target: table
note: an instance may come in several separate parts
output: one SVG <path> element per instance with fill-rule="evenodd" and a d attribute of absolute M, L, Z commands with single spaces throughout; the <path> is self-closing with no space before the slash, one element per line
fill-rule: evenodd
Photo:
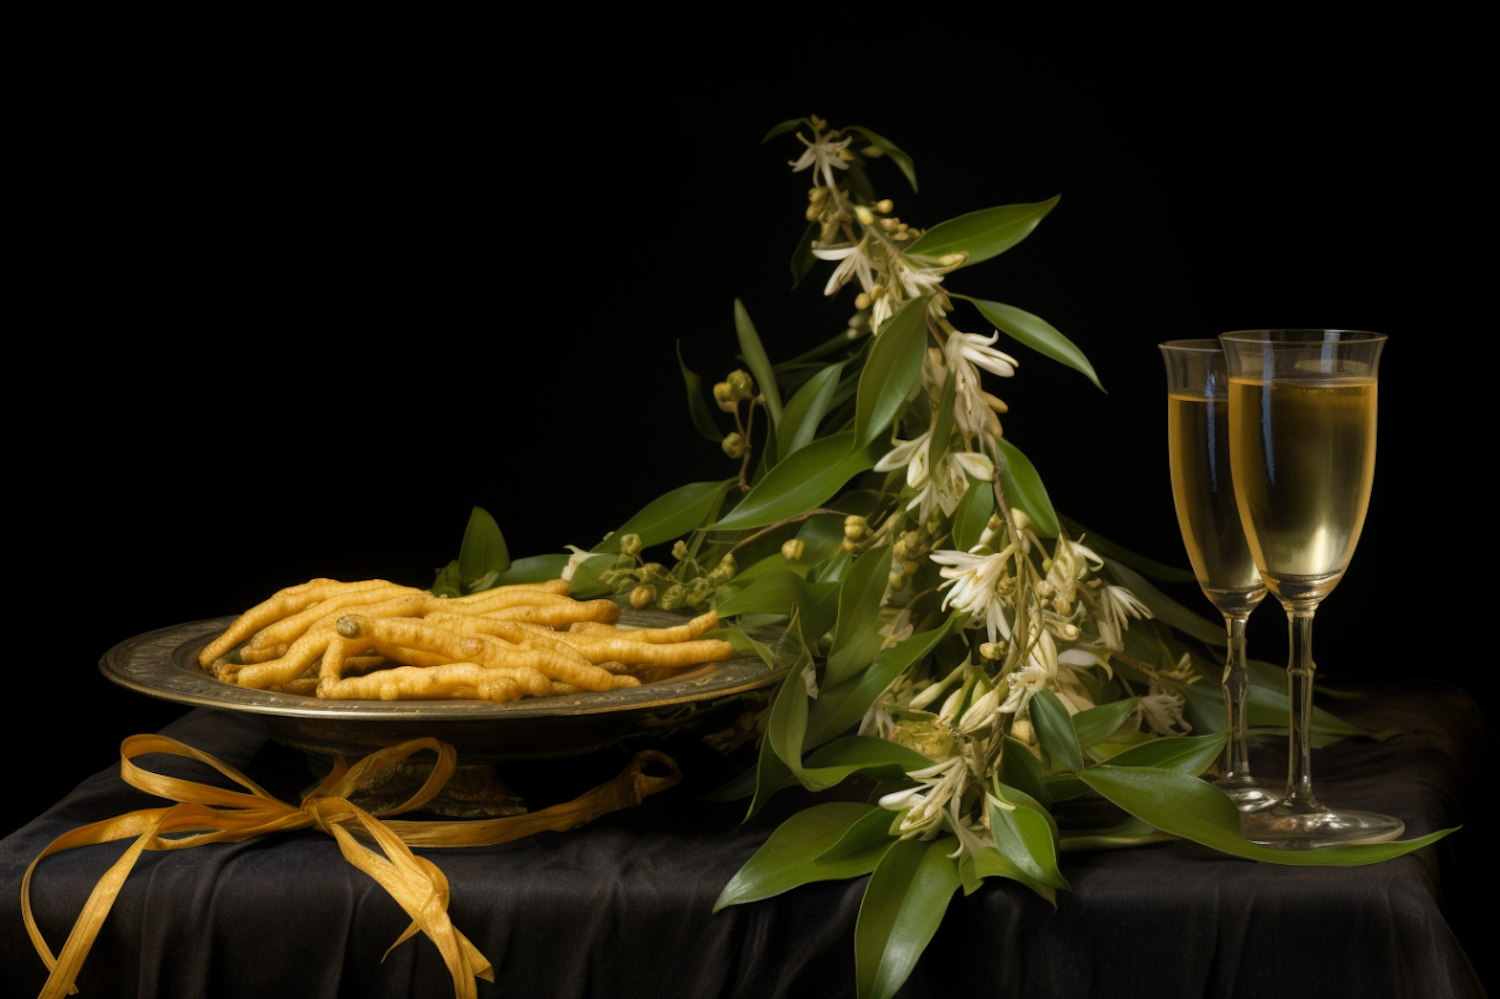
<path fill-rule="evenodd" d="M 1482 921 L 1494 911 L 1493 870 L 1482 854 L 1483 764 L 1495 758 L 1495 737 L 1474 701 L 1450 685 L 1424 680 L 1333 706 L 1337 713 L 1366 728 L 1404 731 L 1385 743 L 1352 740 L 1314 753 L 1319 791 L 1332 803 L 1393 813 L 1407 821 L 1407 837 L 1466 821 L 1467 828 L 1416 854 L 1364 868 L 1290 868 L 1232 859 L 1186 843 L 1064 856 L 1074 891 L 1060 893 L 1057 911 L 1020 886 L 993 880 L 971 898 L 959 896 L 901 996 L 1149 997 L 1206 996 L 1482 997 L 1482 976 L 1494 963 Z M 480 996 L 585 996 L 700 997 L 853 995 L 852 934 L 864 880 L 809 885 L 772 900 L 709 914 L 721 887 L 781 820 L 815 799 L 787 791 L 743 826 L 743 805 L 695 802 L 691 782 L 574 831 L 485 849 L 417 851 L 438 863 L 452 883 L 452 920 L 497 967 L 497 985 L 479 982 Z M 451 981 L 433 944 L 419 936 L 379 959 L 407 924 L 404 913 L 374 882 L 343 861 L 331 837 L 311 830 L 143 857 L 125 885 L 78 980 L 81 999 L 97 996 L 451 996 Z M 27 864 L 54 836 L 82 824 L 161 802 L 122 783 L 116 762 L 0 844 L 0 993 L 35 996 L 45 977 L 20 921 L 19 882 Z M 311 781 L 294 752 L 268 742 L 253 718 L 197 709 L 162 732 L 217 756 L 287 798 Z M 77 850 L 43 861 L 32 887 L 36 918 L 55 952 L 95 882 L 125 847 L 123 843 Z M 1255 772 L 1272 775 L 1284 769 L 1285 746 L 1274 740 L 1255 748 Z M 831 794 L 860 800 L 869 788 L 848 783 Z M 591 764 L 611 776 L 625 755 Z M 171 764 L 201 780 L 197 765 L 154 756 Z"/>

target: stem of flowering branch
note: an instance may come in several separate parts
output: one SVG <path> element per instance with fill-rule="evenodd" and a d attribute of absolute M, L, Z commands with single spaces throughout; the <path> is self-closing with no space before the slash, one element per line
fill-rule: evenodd
<path fill-rule="evenodd" d="M 761 397 L 757 396 L 751 399 L 742 435 L 745 445 L 745 449 L 739 474 L 739 485 L 743 493 L 747 493 L 751 490 L 747 478 L 747 472 L 752 453 L 752 435 L 755 406 Z M 736 407 L 736 417 L 739 411 Z"/>
<path fill-rule="evenodd" d="M 1110 651 L 1110 657 L 1122 663 L 1138 670 L 1153 678 L 1159 678 L 1156 668 L 1118 651 Z"/>
<path fill-rule="evenodd" d="M 779 528 L 794 523 L 798 523 L 818 514 L 834 514 L 842 516 L 849 516 L 840 511 L 824 508 L 816 508 L 801 515 L 783 520 L 762 529 L 750 536 L 736 543 L 729 551 L 729 554 L 740 548 Z"/>

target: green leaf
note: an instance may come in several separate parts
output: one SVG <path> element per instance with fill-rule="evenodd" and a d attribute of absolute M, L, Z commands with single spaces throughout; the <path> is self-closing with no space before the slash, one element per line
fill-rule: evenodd
<path fill-rule="evenodd" d="M 874 447 L 851 450 L 855 441 L 854 433 L 846 432 L 814 441 L 778 463 L 744 497 L 737 506 L 712 527 L 716 530 L 737 530 L 766 526 L 808 512 L 829 499 L 853 477 L 873 467 L 876 460 Z"/>
<path fill-rule="evenodd" d="M 898 167 L 909 182 L 914 193 L 918 192 L 918 187 L 915 173 L 914 164 L 910 156 L 889 140 L 866 128 L 859 126 L 852 126 L 845 131 L 859 132 L 873 145 L 883 150 Z"/>
<path fill-rule="evenodd" d="M 997 302 L 978 299 L 963 295 L 954 296 L 970 301 L 987 321 L 1014 340 L 1082 373 L 1103 391 L 1103 387 L 1093 367 L 1081 350 L 1060 332 L 1040 317 L 1015 307 Z"/>
<path fill-rule="evenodd" d="M 768 668 L 775 669 L 778 665 L 774 652 L 766 645 L 754 639 L 738 628 L 720 627 L 701 634 L 699 639 L 726 641 L 733 645 L 737 654 L 746 658 L 753 656 L 760 658 Z"/>
<path fill-rule="evenodd" d="M 809 583 L 790 569 L 780 569 L 758 578 L 749 586 L 717 605 L 716 609 L 721 619 L 755 612 L 788 615 L 795 605 L 807 634 L 820 635 L 832 625 L 836 614 L 838 583 Z"/>
<path fill-rule="evenodd" d="M 774 429 L 780 422 L 782 414 L 782 405 L 775 376 L 765 350 L 742 302 L 737 298 L 734 303 L 735 325 L 742 354 L 755 380 Z"/>
<path fill-rule="evenodd" d="M 1003 783 L 1024 792 L 1046 806 L 1051 804 L 1050 794 L 1045 783 L 1041 760 L 1024 744 L 1006 735 L 999 776 Z"/>
<path fill-rule="evenodd" d="M 806 120 L 805 118 L 798 118 L 784 121 L 771 128 L 762 139 L 760 144 L 763 145 L 778 136 L 794 130 L 804 124 Z"/>
<path fill-rule="evenodd" d="M 818 223 L 810 223 L 794 250 L 790 263 L 790 268 L 793 278 L 792 289 L 797 288 L 801 282 L 812 269 L 816 260 L 811 251 L 814 240 L 820 231 Z"/>
<path fill-rule="evenodd" d="M 1121 585 L 1125 586 L 1147 606 L 1158 621 L 1177 629 L 1207 644 L 1220 647 L 1228 645 L 1224 624 L 1210 622 L 1189 610 L 1151 585 L 1144 577 L 1117 560 L 1104 556 L 1105 565 Z"/>
<path fill-rule="evenodd" d="M 719 788 L 701 796 L 697 800 L 712 802 L 724 802 L 742 799 L 753 795 L 756 789 L 757 777 L 757 767 L 750 767 Z"/>
<path fill-rule="evenodd" d="M 1007 502 L 1013 507 L 1022 509 L 1029 516 L 1038 535 L 1044 537 L 1055 537 L 1059 530 L 1057 517 L 1040 477 L 1031 461 L 1016 447 L 1004 438 L 995 438 L 1000 458 L 1001 480 Z"/>
<path fill-rule="evenodd" d="M 803 774 L 802 752 L 808 714 L 808 695 L 800 670 L 811 659 L 804 649 L 802 660 L 795 666 L 778 688 L 768 718 L 764 740 L 795 776 L 807 786 L 807 782 Z M 821 787 L 809 787 L 810 790 L 821 790 Z"/>
<path fill-rule="evenodd" d="M 1084 749 L 1103 741 L 1113 734 L 1133 712 L 1138 702 L 1138 698 L 1131 697 L 1082 711 L 1072 717 L 1072 721 L 1080 746 Z"/>
<path fill-rule="evenodd" d="M 830 802 L 812 806 L 793 815 L 778 827 L 760 848 L 723 889 L 714 907 L 715 912 L 729 906 L 770 898 L 801 885 L 817 881 L 846 879 L 861 876 L 874 870 L 887 848 L 879 845 L 833 862 L 817 864 L 816 859 L 838 841 L 852 825 L 873 810 L 874 806 L 850 802 Z"/>
<path fill-rule="evenodd" d="M 921 369 L 927 341 L 926 312 L 930 295 L 907 300 L 882 326 L 870 349 L 869 356 L 859 378 L 855 420 L 858 443 L 862 446 L 869 444 L 883 435 L 904 403 Z"/>
<path fill-rule="evenodd" d="M 810 709 L 805 746 L 815 746 L 832 738 L 860 721 L 873 703 L 901 673 L 928 654 L 944 638 L 967 621 L 967 615 L 955 614 L 938 627 L 915 634 L 878 654 L 870 666 L 855 677 L 840 684 L 826 686 Z"/>
<path fill-rule="evenodd" d="M 454 598 L 463 594 L 459 561 L 455 559 L 442 569 L 438 570 L 437 576 L 430 591 L 434 596 Z"/>
<path fill-rule="evenodd" d="M 945 855 L 957 847 L 953 837 L 943 837 L 933 841 L 898 840 L 887 849 L 869 880 L 861 904 L 855 930 L 855 954 L 858 995 L 863 999 L 889 999 L 900 989 L 940 924 L 960 880 L 956 863 Z"/>
<path fill-rule="evenodd" d="M 1170 737 L 1155 739 L 1116 754 L 1108 762 L 1112 767 L 1144 767 L 1182 772 L 1197 776 L 1206 771 L 1221 754 L 1227 737 L 1226 731 L 1215 734 L 1191 737 Z"/>
<path fill-rule="evenodd" d="M 994 493 L 990 482 L 970 478 L 969 485 L 959 502 L 954 514 L 952 533 L 957 550 L 966 552 L 979 543 L 982 534 L 995 510 Z"/>
<path fill-rule="evenodd" d="M 865 552 L 856 559 L 841 586 L 835 638 L 828 656 L 823 682 L 831 687 L 852 676 L 869 665 L 881 648 L 884 638 L 878 631 L 879 612 L 890 574 L 890 545 L 882 545 Z"/>
<path fill-rule="evenodd" d="M 1042 202 L 999 206 L 966 214 L 938 224 L 925 232 L 906 252 L 907 257 L 915 255 L 938 258 L 951 253 L 964 252 L 969 253 L 968 264 L 975 264 L 991 258 L 1011 248 L 1029 235 L 1043 217 L 1053 209 L 1060 199 L 1060 195 Z"/>
<path fill-rule="evenodd" d="M 593 550 L 603 552 L 615 552 L 619 550 L 620 539 L 629 534 L 635 534 L 640 537 L 643 547 L 651 547 L 682 536 L 701 524 L 711 513 L 716 501 L 735 480 L 692 483 L 676 488 L 654 500 L 627 520 L 620 528 Z"/>
<path fill-rule="evenodd" d="M 1086 545 L 1100 555 L 1111 558 L 1133 568 L 1151 578 L 1166 582 L 1196 583 L 1196 578 L 1190 570 L 1170 566 L 1137 554 L 1105 538 L 1064 514 L 1058 513 L 1059 522 L 1075 539 L 1086 537 Z"/>
<path fill-rule="evenodd" d="M 1074 830 L 1064 835 L 1059 845 L 1061 851 L 1105 850 L 1131 848 L 1156 842 L 1175 841 L 1177 837 L 1162 832 L 1132 816 L 1117 825 L 1108 828 Z"/>
<path fill-rule="evenodd" d="M 510 559 L 502 533 L 493 517 L 481 507 L 475 506 L 472 510 L 462 542 L 458 561 L 460 578 L 465 583 L 472 583 L 490 573 L 500 574 L 510 567 Z"/>
<path fill-rule="evenodd" d="M 933 414 L 931 426 L 932 436 L 929 441 L 928 450 L 928 468 L 935 470 L 949 448 L 955 416 L 954 405 L 958 378 L 945 378 L 939 402 Z"/>
<path fill-rule="evenodd" d="M 850 340 L 846 332 L 842 331 L 813 348 L 787 361 L 781 362 L 773 366 L 773 370 L 779 373 L 808 362 L 822 358 L 841 349 L 846 349 L 854 346 L 855 342 Z"/>
<path fill-rule="evenodd" d="M 974 860 L 976 874 L 982 878 L 997 876 L 1015 880 L 1025 885 L 1052 904 L 1056 909 L 1056 893 L 1054 889 L 1035 880 L 1024 873 L 1012 862 L 994 849 L 985 849 Z"/>
<path fill-rule="evenodd" d="M 1359 866 L 1396 858 L 1438 840 L 1454 830 L 1444 829 L 1410 841 L 1333 847 L 1314 850 L 1277 849 L 1250 843 L 1241 832 L 1241 814 L 1225 793 L 1194 776 L 1170 770 L 1102 765 L 1079 771 L 1076 776 L 1107 799 L 1143 821 L 1164 832 L 1197 842 L 1231 855 L 1277 864 L 1301 866 Z"/>
<path fill-rule="evenodd" d="M 805 762 L 802 777 L 803 785 L 810 790 L 820 790 L 835 786 L 850 776 L 861 773 L 876 780 L 901 780 L 908 771 L 932 766 L 932 761 L 919 752 L 881 738 L 861 736 L 850 736 L 827 744 L 810 755 Z"/>
<path fill-rule="evenodd" d="M 1070 885 L 1058 870 L 1054 834 L 1049 818 L 1027 794 L 1002 786 L 1002 791 L 1015 807 L 1006 809 L 991 801 L 989 808 L 991 829 L 1002 854 L 1030 877 L 1053 888 L 1069 889 Z"/>
<path fill-rule="evenodd" d="M 822 369 L 805 383 L 787 404 L 781 424 L 777 428 L 777 453 L 780 459 L 784 459 L 814 440 L 820 422 L 828 411 L 844 365 L 835 364 Z"/>
<path fill-rule="evenodd" d="M 1042 747 L 1062 764 L 1075 770 L 1081 769 L 1084 765 L 1083 753 L 1067 709 L 1053 691 L 1044 689 L 1033 695 L 1029 703 L 1030 718 Z"/>
<path fill-rule="evenodd" d="M 495 586 L 537 582 L 559 579 L 570 557 L 568 554 L 548 554 L 517 559 L 493 581 Z"/>
<path fill-rule="evenodd" d="M 896 813 L 877 807 L 852 824 L 835 844 L 817 858 L 817 863 L 832 863 L 877 847 L 888 848 L 897 837 L 893 837 L 889 831 Z"/>
<path fill-rule="evenodd" d="M 686 387 L 688 403 L 693 424 L 702 437 L 714 442 L 721 442 L 725 436 L 716 425 L 712 413 L 704 397 L 702 379 L 687 367 L 682 356 L 680 339 L 676 343 L 677 358 Z"/>

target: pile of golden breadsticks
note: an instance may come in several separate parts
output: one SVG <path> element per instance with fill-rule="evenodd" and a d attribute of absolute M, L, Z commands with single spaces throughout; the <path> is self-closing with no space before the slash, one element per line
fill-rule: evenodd
<path fill-rule="evenodd" d="M 504 586 L 457 598 L 439 598 L 426 591 L 378 580 L 351 582 L 316 579 L 282 590 L 244 614 L 198 656 L 201 666 L 219 679 L 242 686 L 335 699 L 408 699 L 475 698 L 498 702 L 630 687 L 659 680 L 688 667 L 734 655 L 731 643 L 699 637 L 718 623 L 713 610 L 675 628 L 618 628 L 619 606 L 610 600 L 575 601 L 565 580 Z"/>

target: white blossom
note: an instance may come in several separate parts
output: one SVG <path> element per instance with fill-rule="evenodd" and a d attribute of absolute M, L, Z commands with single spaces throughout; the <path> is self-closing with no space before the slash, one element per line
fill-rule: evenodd
<path fill-rule="evenodd" d="M 596 554 L 571 545 L 564 546 L 573 552 L 563 569 L 560 578 L 564 581 L 570 581 L 579 565 L 591 558 Z"/>
<path fill-rule="evenodd" d="M 847 170 L 849 165 L 838 156 L 852 141 L 852 137 L 835 142 L 820 139 L 810 142 L 798 131 L 797 137 L 807 147 L 798 160 L 788 162 L 794 173 L 813 167 L 821 174 L 827 187 L 832 188 L 836 187 L 832 169 Z"/>
<path fill-rule="evenodd" d="M 985 623 L 989 641 L 995 641 L 997 634 L 1009 638 L 1011 634 L 1010 624 L 1005 616 L 1006 602 L 998 590 L 998 584 L 1006 574 L 1006 564 L 1014 552 L 1012 546 L 994 554 L 980 555 L 952 550 L 936 550 L 930 555 L 933 561 L 943 566 L 939 574 L 949 581 L 940 587 L 948 590 L 942 605 L 944 611 L 951 605 Z"/>
<path fill-rule="evenodd" d="M 1123 649 L 1123 632 L 1128 629 L 1128 619 L 1152 618 L 1152 613 L 1146 605 L 1125 587 L 1116 585 L 1106 585 L 1099 594 L 1099 605 L 1094 611 L 1094 619 L 1101 639 L 1105 645 L 1113 649 Z"/>
<path fill-rule="evenodd" d="M 853 246 L 823 247 L 813 246 L 812 254 L 819 259 L 840 261 L 825 286 L 824 292 L 825 296 L 831 296 L 852 278 L 857 277 L 863 290 L 867 293 L 873 289 L 875 282 L 869 258 L 863 251 L 864 244 L 862 240 L 859 245 Z"/>
<path fill-rule="evenodd" d="M 1192 731 L 1192 726 L 1183 717 L 1185 698 L 1162 688 L 1154 679 L 1150 685 L 1148 694 L 1140 698 L 1139 706 L 1142 719 L 1152 732 L 1162 736 L 1180 735 Z"/>

